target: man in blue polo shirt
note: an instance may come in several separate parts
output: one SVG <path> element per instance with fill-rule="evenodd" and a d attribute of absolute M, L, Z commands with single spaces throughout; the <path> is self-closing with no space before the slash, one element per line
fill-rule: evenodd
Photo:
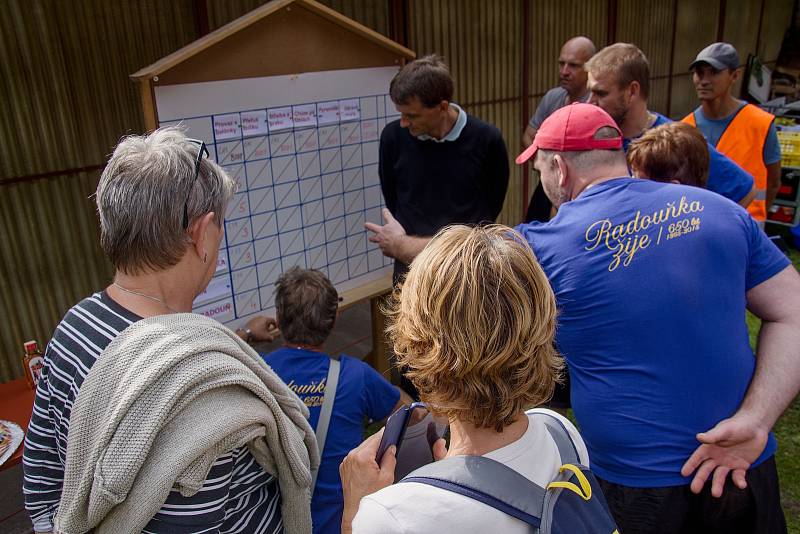
<path fill-rule="evenodd" d="M 322 346 L 332 330 L 337 316 L 338 294 L 328 278 L 319 271 L 294 267 L 281 275 L 276 282 L 275 302 L 277 321 L 286 346 L 265 356 L 265 361 L 309 407 L 311 426 L 317 430 L 324 397 L 328 393 L 326 381 L 332 357 L 323 351 Z M 339 465 L 350 450 L 360 444 L 364 436 L 364 420 L 382 420 L 411 399 L 364 362 L 342 354 L 338 359 L 341 365 L 324 450 L 320 451 L 321 461 L 311 505 L 314 534 L 328 534 L 340 532 L 343 501 Z"/>
<path fill-rule="evenodd" d="M 626 43 L 617 43 L 604 48 L 595 54 L 585 65 L 588 75 L 588 85 L 591 92 L 589 102 L 599 106 L 612 117 L 623 134 L 625 151 L 631 140 L 639 137 L 647 130 L 671 121 L 666 116 L 647 110 L 647 100 L 649 92 L 649 65 L 646 57 L 635 45 Z M 709 145 L 710 159 L 709 173 L 707 188 L 747 208 L 755 196 L 753 177 L 730 159 Z"/>
<path fill-rule="evenodd" d="M 774 460 L 776 442 L 769 430 L 800 389 L 800 275 L 741 206 L 701 188 L 630 178 L 622 148 L 622 133 L 608 114 L 592 104 L 576 104 L 560 109 L 544 122 L 531 146 L 515 160 L 520 164 L 532 158 L 541 175 L 545 191 L 560 211 L 551 222 L 525 224 L 517 227 L 533 248 L 554 289 L 559 307 L 558 347 L 569 364 L 572 383 L 572 405 L 598 478 L 620 529 L 623 533 L 734 532 L 786 532 Z M 757 355 L 751 351 L 744 316 L 746 307 L 763 320 Z"/>

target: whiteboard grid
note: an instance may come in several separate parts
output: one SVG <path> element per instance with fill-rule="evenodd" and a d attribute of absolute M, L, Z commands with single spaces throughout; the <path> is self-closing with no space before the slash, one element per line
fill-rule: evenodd
<path fill-rule="evenodd" d="M 278 276 L 294 265 L 321 270 L 340 289 L 350 281 L 378 272 L 389 272 L 393 260 L 384 257 L 377 247 L 368 243 L 364 221 L 381 222 L 384 204 L 378 176 L 378 148 L 380 133 L 387 122 L 398 116 L 386 93 L 335 100 L 324 100 L 277 107 L 241 110 L 233 113 L 205 115 L 170 121 L 164 124 L 182 123 L 188 130 L 188 135 L 205 140 L 212 156 L 237 182 L 237 192 L 228 206 L 225 219 L 225 237 L 221 245 L 218 269 L 209 287 L 195 302 L 194 310 L 226 323 L 241 324 L 252 315 L 274 308 L 274 284 Z M 245 114 L 252 119 L 253 111 L 270 118 L 275 110 L 292 109 L 292 115 L 310 106 L 316 109 L 315 126 L 287 127 L 264 125 L 263 132 L 256 135 L 247 134 L 241 125 Z M 355 114 L 319 125 L 320 107 L 337 103 L 359 103 Z M 236 122 L 238 137 L 217 136 L 221 124 L 230 124 Z"/>

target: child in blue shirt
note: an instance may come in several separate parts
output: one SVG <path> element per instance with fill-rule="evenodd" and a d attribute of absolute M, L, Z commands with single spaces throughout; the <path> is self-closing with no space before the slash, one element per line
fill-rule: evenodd
<path fill-rule="evenodd" d="M 265 361 L 304 402 L 309 409 L 311 427 L 317 428 L 322 404 L 326 390 L 326 381 L 331 359 L 321 348 L 334 326 L 338 309 L 338 293 L 326 276 L 319 271 L 294 267 L 281 274 L 276 283 L 275 299 L 277 322 L 285 343 L 283 347 L 263 357 Z M 364 436 L 364 419 L 377 420 L 385 418 L 404 403 L 411 401 L 374 369 L 357 358 L 341 355 L 339 377 L 326 440 L 311 504 L 314 534 L 339 533 L 343 506 L 342 488 L 338 468 L 347 453 L 360 444 Z"/>

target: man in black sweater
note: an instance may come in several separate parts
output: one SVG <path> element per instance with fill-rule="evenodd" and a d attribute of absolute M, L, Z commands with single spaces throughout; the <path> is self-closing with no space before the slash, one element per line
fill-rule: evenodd
<path fill-rule="evenodd" d="M 365 227 L 373 233 L 369 240 L 378 244 L 385 255 L 395 258 L 394 281 L 398 281 L 405 273 L 410 262 L 436 232 L 449 224 L 491 223 L 495 221 L 503 206 L 509 178 L 509 167 L 506 146 L 498 129 L 470 115 L 452 102 L 453 82 L 446 64 L 438 56 L 429 55 L 409 63 L 395 76 L 390 85 L 390 96 L 401 116 L 399 120 L 387 124 L 381 135 L 379 157 L 379 171 L 382 190 L 388 210 L 384 210 L 384 224 L 366 223 Z"/>

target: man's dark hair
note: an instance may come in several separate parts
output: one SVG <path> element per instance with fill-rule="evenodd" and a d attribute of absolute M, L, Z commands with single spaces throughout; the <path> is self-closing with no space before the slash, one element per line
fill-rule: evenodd
<path fill-rule="evenodd" d="M 435 107 L 443 101 L 451 101 L 454 89 L 453 81 L 448 67 L 440 56 L 433 54 L 420 58 L 405 65 L 395 76 L 390 84 L 390 97 L 394 103 L 402 105 L 407 104 L 415 97 L 419 98 L 422 105 L 428 108 Z"/>
<path fill-rule="evenodd" d="M 305 269 L 295 266 L 283 273 L 276 282 L 275 304 L 278 323 L 285 341 L 291 344 L 302 344 L 312 346 L 319 346 L 326 340 L 334 326 L 338 307 L 338 293 L 328 278 L 318 270 Z"/>

